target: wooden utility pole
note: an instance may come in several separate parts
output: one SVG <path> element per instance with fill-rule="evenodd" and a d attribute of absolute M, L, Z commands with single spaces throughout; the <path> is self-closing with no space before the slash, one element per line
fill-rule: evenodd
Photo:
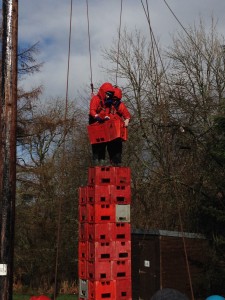
<path fill-rule="evenodd" d="M 0 300 L 12 300 L 13 286 L 13 269 L 14 241 L 15 207 L 16 173 L 16 132 L 17 110 L 17 51 L 18 29 L 18 0 L 2 0 L 3 25 L 2 46 L 2 62 L 1 85 L 0 118 L 0 203 L 1 207 L 0 220 L 1 231 L 0 242 Z"/>

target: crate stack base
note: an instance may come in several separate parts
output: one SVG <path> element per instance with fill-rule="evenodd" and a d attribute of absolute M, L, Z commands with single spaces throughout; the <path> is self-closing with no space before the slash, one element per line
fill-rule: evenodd
<path fill-rule="evenodd" d="M 103 299 L 114 300 L 132 300 L 131 289 L 131 237 L 130 214 L 131 195 L 130 180 L 130 169 L 126 167 L 117 167 L 106 166 L 102 167 L 90 167 L 88 171 L 88 185 L 84 187 L 79 187 L 79 228 L 78 263 L 79 285 L 79 300 L 99 300 Z"/>

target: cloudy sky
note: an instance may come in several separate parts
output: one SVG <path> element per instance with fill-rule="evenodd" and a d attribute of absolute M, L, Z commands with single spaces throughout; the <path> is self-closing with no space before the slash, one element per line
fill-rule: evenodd
<path fill-rule="evenodd" d="M 68 51 L 70 10 L 71 0 L 19 0 L 19 44 L 30 46 L 38 41 L 40 48 L 39 61 L 43 61 L 44 65 L 40 73 L 25 80 L 22 83 L 25 88 L 33 87 L 40 84 L 44 86 L 44 97 L 65 97 L 66 91 L 66 82 Z M 89 0 L 89 13 L 93 77 L 94 86 L 100 81 L 108 80 L 100 67 L 104 62 L 101 56 L 101 48 L 109 46 L 118 33 L 121 0 Z M 83 89 L 85 85 L 90 85 L 90 67 L 89 62 L 87 13 L 86 0 L 73 0 L 72 27 L 71 50 L 69 88 L 69 99 L 75 99 L 78 91 Z M 168 4 L 185 27 L 197 23 L 200 16 L 206 23 L 210 23 L 212 14 L 218 22 L 217 30 L 225 36 L 225 0 L 166 0 Z M 164 47 L 170 43 L 171 35 L 178 30 L 182 32 L 182 29 L 166 5 L 164 0 L 148 0 L 151 22 L 154 33 Z M 148 34 L 148 25 L 141 2 L 141 0 L 123 0 L 122 27 L 126 26 L 130 30 L 137 28 Z M 144 5 L 147 0 L 143 0 Z"/>

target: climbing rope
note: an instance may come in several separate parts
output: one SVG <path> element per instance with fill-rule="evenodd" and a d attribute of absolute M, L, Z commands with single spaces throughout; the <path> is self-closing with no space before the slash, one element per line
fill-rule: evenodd
<path fill-rule="evenodd" d="M 178 193 L 177 184 L 175 180 L 173 180 L 173 186 L 175 193 L 175 195 L 174 196 L 176 201 L 178 213 L 180 226 L 180 229 L 182 237 L 183 246 L 185 258 L 185 261 L 187 270 L 189 285 L 190 286 L 191 298 L 193 300 L 195 300 L 193 288 L 192 280 L 189 263 L 188 258 L 188 256 L 186 242 L 184 234 L 183 223 L 182 219 L 181 212 L 180 202 L 177 196 Z"/>
<path fill-rule="evenodd" d="M 123 4 L 123 0 L 121 0 L 120 15 L 119 29 L 118 38 L 117 56 L 117 61 L 116 76 L 116 87 L 117 85 L 118 69 L 119 64 L 119 60 L 120 46 L 121 29 L 122 17 Z"/>
<path fill-rule="evenodd" d="M 92 63 L 91 48 L 90 34 L 89 13 L 89 5 L 88 0 L 86 0 L 87 14 L 88 31 L 88 35 L 89 47 L 89 58 L 90 68 L 91 84 L 90 84 L 92 93 L 93 95 L 94 89 L 93 82 L 93 78 Z"/>
<path fill-rule="evenodd" d="M 89 51 L 89 58 L 90 70 L 91 84 L 90 84 L 92 93 L 92 95 L 94 91 L 93 78 L 92 60 L 91 50 L 91 46 L 90 29 L 89 12 L 89 4 L 88 0 L 86 0 L 87 19 L 88 29 L 88 33 Z M 120 13 L 119 31 L 118 36 L 117 56 L 116 63 L 117 64 L 116 71 L 116 87 L 117 85 L 118 72 L 119 62 L 120 44 L 121 30 L 122 16 L 123 4 L 123 0 L 121 0 Z"/>
<path fill-rule="evenodd" d="M 146 8 L 145 8 L 142 0 L 141 1 L 142 5 L 148 22 L 149 26 L 151 41 L 153 54 L 153 58 L 156 71 L 156 75 L 158 79 L 158 74 L 156 60 L 154 48 L 154 44 L 155 45 L 161 64 L 167 83 L 171 93 L 172 91 L 168 82 L 163 62 L 157 45 L 151 25 L 148 4 L 148 0 L 146 0 Z M 192 281 L 189 264 L 188 260 L 187 249 L 184 234 L 182 218 L 181 213 L 180 204 L 176 196 L 175 195 L 176 201 L 178 214 L 179 218 L 180 228 L 182 236 L 183 246 L 188 276 L 192 300 L 194 300 L 194 295 Z M 160 83 L 159 85 L 159 98 L 161 102 L 161 94 Z M 175 191 L 177 188 L 176 184 L 173 182 L 173 187 Z M 165 0 L 163 1 L 167 4 Z M 171 161 L 173 160 L 168 160 Z"/>
<path fill-rule="evenodd" d="M 166 79 L 168 87 L 170 88 L 166 74 L 165 68 L 163 63 L 159 49 L 155 38 L 153 30 L 151 24 L 150 15 L 148 5 L 148 1 L 146 0 L 146 9 L 145 7 L 142 0 L 141 1 L 141 2 L 149 27 L 150 36 L 152 49 L 153 57 L 153 62 L 155 66 L 155 69 L 157 81 L 158 81 L 159 76 L 158 71 L 156 60 L 155 47 L 161 64 L 162 69 Z M 158 84 L 159 90 L 159 96 L 161 102 L 161 84 Z"/>
<path fill-rule="evenodd" d="M 66 127 L 67 121 L 66 123 L 68 112 L 68 91 L 69 81 L 70 61 L 70 52 L 71 46 L 72 16 L 72 8 L 73 8 L 72 4 L 72 0 L 71 0 L 70 7 L 70 15 L 69 30 L 68 55 L 67 70 L 66 91 L 65 105 L 64 120 L 63 144 L 62 161 L 63 168 L 62 177 L 62 187 L 64 184 L 65 164 L 65 140 L 67 129 L 66 131 Z M 57 290 L 58 272 L 59 258 L 59 254 L 61 238 L 61 228 L 62 210 L 62 206 L 64 199 L 64 192 L 62 197 L 62 195 L 60 196 L 58 212 L 57 229 L 56 253 L 55 267 L 54 292 L 53 299 L 56 300 L 57 294 Z"/>

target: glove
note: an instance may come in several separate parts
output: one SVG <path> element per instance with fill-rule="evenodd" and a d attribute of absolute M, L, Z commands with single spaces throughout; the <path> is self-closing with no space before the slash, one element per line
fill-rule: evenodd
<path fill-rule="evenodd" d="M 100 123 L 103 123 L 105 121 L 103 119 L 98 116 L 95 116 L 95 120 Z"/>
<path fill-rule="evenodd" d="M 124 123 L 125 127 L 129 127 L 128 126 L 130 120 L 129 119 L 125 119 Z"/>
<path fill-rule="evenodd" d="M 109 116 L 105 116 L 104 119 L 105 120 L 110 120 L 110 117 Z"/>

